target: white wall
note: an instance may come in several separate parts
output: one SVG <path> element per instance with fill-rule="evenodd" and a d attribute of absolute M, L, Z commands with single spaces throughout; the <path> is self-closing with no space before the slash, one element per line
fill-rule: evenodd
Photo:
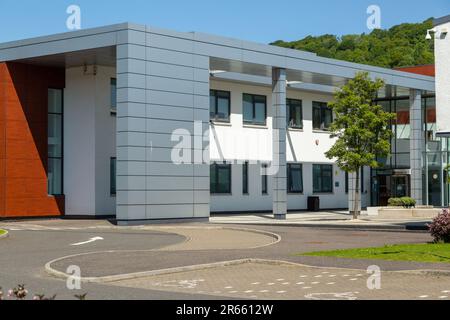
<path fill-rule="evenodd" d="M 272 160 L 272 137 L 271 87 L 254 86 L 231 82 L 211 80 L 211 89 L 231 91 L 231 111 L 230 124 L 216 124 L 211 126 L 210 143 L 211 160 L 244 161 L 259 160 L 264 163 Z M 303 163 L 303 178 L 304 194 L 288 195 L 288 210 L 303 210 L 307 208 L 307 198 L 313 195 L 312 164 L 334 164 L 334 183 L 339 182 L 339 187 L 335 186 L 333 194 L 319 194 L 322 209 L 348 208 L 348 196 L 345 192 L 345 174 L 337 168 L 333 161 L 326 158 L 325 152 L 329 150 L 334 143 L 328 133 L 313 131 L 312 114 L 312 101 L 327 102 L 333 99 L 331 95 L 324 95 L 301 91 L 288 90 L 288 98 L 298 99 L 303 101 L 303 130 L 289 130 L 287 141 L 287 162 Z M 250 195 L 242 195 L 242 166 L 238 164 L 232 166 L 232 195 L 211 195 L 211 212 L 244 211 L 272 211 L 271 180 L 269 176 L 269 195 L 262 195 L 261 186 L 260 165 L 251 165 L 249 171 Z M 259 128 L 244 125 L 242 117 L 242 93 L 265 95 L 267 99 L 267 127 Z M 369 201 L 370 170 L 365 169 L 365 192 L 362 197 L 364 208 Z"/>
<path fill-rule="evenodd" d="M 115 215 L 115 197 L 110 196 L 110 157 L 115 157 L 115 136 L 116 118 L 110 114 L 110 79 L 115 76 L 115 68 L 103 67 L 98 67 L 97 75 L 85 75 L 81 66 L 77 68 L 70 68 L 66 70 L 66 87 L 64 96 L 64 190 L 66 197 L 66 215 Z"/>

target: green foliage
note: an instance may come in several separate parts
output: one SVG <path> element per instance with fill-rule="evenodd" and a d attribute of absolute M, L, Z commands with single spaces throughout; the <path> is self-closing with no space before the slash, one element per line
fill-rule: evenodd
<path fill-rule="evenodd" d="M 390 198 L 388 201 L 388 206 L 391 207 L 403 207 L 403 204 L 401 199 L 399 198 Z"/>
<path fill-rule="evenodd" d="M 382 158 L 388 156 L 390 152 L 390 142 L 392 135 L 392 131 L 389 126 L 390 121 L 395 119 L 395 114 L 385 112 L 381 106 L 373 104 L 373 100 L 376 96 L 377 91 L 384 86 L 384 82 L 379 79 L 372 81 L 367 72 L 361 72 L 335 93 L 334 100 L 329 103 L 329 107 L 333 110 L 335 117 L 330 129 L 332 138 L 337 138 L 336 144 L 325 154 L 330 159 L 335 159 L 340 169 L 346 172 L 358 172 L 361 167 L 368 166 L 374 168 L 380 167 L 377 158 Z"/>
<path fill-rule="evenodd" d="M 411 208 L 415 207 L 416 203 L 416 202 L 413 198 L 407 197 L 404 197 L 400 198 L 390 198 L 388 201 L 388 206 L 393 207 L 398 207 Z"/>
<path fill-rule="evenodd" d="M 320 56 L 353 62 L 366 64 L 389 68 L 417 65 L 434 64 L 434 42 L 425 39 L 426 32 L 433 27 L 432 18 L 423 22 L 414 24 L 406 23 L 395 26 L 387 30 L 376 29 L 369 34 L 354 35 L 352 34 L 339 37 L 335 35 L 324 35 L 316 37 L 309 36 L 301 40 L 289 42 L 285 42 L 281 40 L 272 43 L 273 45 L 312 52 Z"/>

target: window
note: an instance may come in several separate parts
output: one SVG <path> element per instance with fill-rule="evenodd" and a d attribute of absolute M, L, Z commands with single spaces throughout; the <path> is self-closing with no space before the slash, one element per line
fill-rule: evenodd
<path fill-rule="evenodd" d="M 245 162 L 243 165 L 243 185 L 243 193 L 244 195 L 248 195 L 249 193 L 249 179 L 248 175 L 249 171 L 249 162 Z"/>
<path fill-rule="evenodd" d="M 48 191 L 49 195 L 63 195 L 63 91 L 60 89 L 48 89 L 48 165 L 47 169 Z"/>
<path fill-rule="evenodd" d="M 327 103 L 319 102 L 313 102 L 313 129 L 316 130 L 328 130 L 333 120 L 332 111 L 328 106 Z"/>
<path fill-rule="evenodd" d="M 349 176 L 348 172 L 345 172 L 345 193 L 348 194 L 349 192 Z"/>
<path fill-rule="evenodd" d="M 302 105 L 302 100 L 287 99 L 287 124 L 288 128 L 303 129 L 303 120 Z"/>
<path fill-rule="evenodd" d="M 333 165 L 321 165 L 313 164 L 313 193 L 333 193 Z"/>
<path fill-rule="evenodd" d="M 111 111 L 116 112 L 117 108 L 117 79 L 115 78 L 111 78 L 110 83 L 110 105 Z"/>
<path fill-rule="evenodd" d="M 231 194 L 231 164 L 219 164 L 215 163 L 210 166 L 210 186 L 211 194 Z"/>
<path fill-rule="evenodd" d="M 110 194 L 113 196 L 117 195 L 116 194 L 116 171 L 116 162 L 117 162 L 115 157 L 111 157 L 113 158 L 110 158 Z"/>
<path fill-rule="evenodd" d="M 302 165 L 300 164 L 288 164 L 287 168 L 288 170 L 287 175 L 288 179 L 288 189 L 287 187 L 288 193 L 303 193 L 303 182 L 302 169 Z"/>
<path fill-rule="evenodd" d="M 263 164 L 262 167 L 263 171 L 262 169 L 262 193 L 263 195 L 267 195 L 268 193 L 268 181 L 267 170 L 268 166 L 267 164 Z"/>
<path fill-rule="evenodd" d="M 210 90 L 210 119 L 214 121 L 223 122 L 230 122 L 230 92 L 214 90 Z"/>
<path fill-rule="evenodd" d="M 244 124 L 262 125 L 266 125 L 266 96 L 255 95 L 247 94 L 243 94 L 243 116 Z"/>

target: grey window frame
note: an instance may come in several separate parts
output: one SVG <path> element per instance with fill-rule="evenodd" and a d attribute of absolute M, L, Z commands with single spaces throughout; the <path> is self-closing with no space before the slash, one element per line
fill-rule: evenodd
<path fill-rule="evenodd" d="M 288 163 L 287 166 L 287 192 L 290 194 L 302 194 L 304 193 L 303 174 L 303 164 L 299 163 Z M 297 191 L 296 190 L 292 190 L 292 177 L 291 175 L 292 171 L 297 171 L 299 170 L 301 174 L 301 190 Z M 294 167 L 300 167 L 298 168 L 292 168 Z"/>
<path fill-rule="evenodd" d="M 230 123 L 231 119 L 231 92 L 227 91 L 211 89 L 210 92 L 210 100 L 212 96 L 213 97 L 214 97 L 215 104 L 214 117 L 211 116 L 211 105 L 210 108 L 210 120 L 216 122 L 226 123 Z M 226 118 L 222 118 L 218 116 L 218 106 L 219 94 L 223 94 L 227 97 L 219 97 L 228 100 L 228 117 Z"/>
<path fill-rule="evenodd" d="M 286 116 L 287 122 L 287 126 L 288 128 L 297 129 L 302 129 L 304 128 L 303 119 L 303 104 L 302 100 L 289 98 L 286 100 L 287 112 L 287 118 Z M 300 125 L 291 125 L 290 119 L 291 109 L 293 107 L 299 107 L 300 109 L 301 121 Z"/>
<path fill-rule="evenodd" d="M 214 167 L 216 180 L 214 184 L 215 184 L 215 188 L 213 190 L 212 186 L 213 182 L 211 179 L 210 184 L 210 193 L 213 195 L 223 195 L 221 194 L 227 195 L 231 195 L 232 193 L 232 164 L 212 162 L 210 166 L 210 170 Z M 228 171 L 228 179 L 229 183 L 228 188 L 230 189 L 225 192 L 217 192 L 218 187 L 219 183 L 218 177 L 218 173 L 220 169 L 227 169 Z"/>
<path fill-rule="evenodd" d="M 313 130 L 318 131 L 329 131 L 331 125 L 334 119 L 332 109 L 328 107 L 328 103 L 326 102 L 313 101 L 312 115 L 313 125 Z M 326 118 L 325 113 L 326 112 L 330 112 L 331 117 L 331 121 L 328 126 L 325 126 L 324 128 L 320 128 L 323 122 L 325 125 L 324 119 Z M 319 122 L 320 122 L 319 126 L 316 125 L 315 120 L 315 110 L 319 110 Z"/>
<path fill-rule="evenodd" d="M 247 161 L 245 162 L 244 162 L 242 166 L 243 184 L 243 191 L 242 191 L 244 195 L 249 195 L 249 162 Z"/>
<path fill-rule="evenodd" d="M 269 194 L 268 185 L 268 176 L 267 174 L 268 164 L 262 164 L 262 171 L 263 173 L 261 175 L 261 187 L 262 195 L 267 195 Z"/>
<path fill-rule="evenodd" d="M 49 112 L 47 109 L 47 117 L 52 114 L 55 115 L 60 115 L 61 117 L 60 121 L 61 121 L 61 157 L 49 156 L 47 153 L 47 176 L 49 171 L 48 168 L 50 159 L 59 159 L 61 162 L 61 174 L 60 172 L 61 179 L 60 183 L 61 183 L 61 193 L 50 193 L 49 187 L 47 181 L 47 191 L 48 195 L 55 196 L 64 196 L 64 89 L 60 88 L 49 87 L 47 90 L 57 90 L 61 92 L 61 113 L 53 112 Z M 48 141 L 48 135 L 47 138 Z M 47 120 L 48 122 L 48 117 Z M 47 126 L 48 128 L 48 123 Z"/>
<path fill-rule="evenodd" d="M 112 114 L 116 114 L 117 112 L 117 78 L 110 78 L 110 110 Z M 113 94 L 113 86 L 115 89 L 115 94 Z"/>
<path fill-rule="evenodd" d="M 334 170 L 334 166 L 331 164 L 313 164 L 312 172 L 313 182 L 313 193 L 316 194 L 332 194 L 334 191 L 334 175 L 333 177 Z M 330 174 L 331 181 L 330 186 L 331 190 L 325 190 L 323 186 L 324 186 L 323 179 L 327 177 L 325 176 L 324 175 L 324 168 L 330 169 L 331 167 L 331 176 Z M 314 174 L 316 172 L 315 167 L 320 167 L 320 176 L 319 176 L 321 181 L 320 186 L 320 190 L 317 190 L 315 184 L 314 186 L 315 179 L 316 181 Z"/>
<path fill-rule="evenodd" d="M 251 94 L 247 93 L 243 93 L 242 100 L 242 116 L 244 125 L 267 126 L 267 96 L 263 95 Z M 264 118 L 264 122 L 259 122 L 255 120 L 256 109 L 256 105 L 255 98 L 263 98 L 264 100 L 264 113 L 265 117 Z M 251 97 L 252 109 L 252 121 L 246 120 L 245 121 L 244 112 L 244 105 L 245 97 L 247 96 Z"/>
<path fill-rule="evenodd" d="M 110 195 L 112 196 L 116 196 L 117 194 L 117 158 L 115 157 L 111 157 L 110 160 Z"/>

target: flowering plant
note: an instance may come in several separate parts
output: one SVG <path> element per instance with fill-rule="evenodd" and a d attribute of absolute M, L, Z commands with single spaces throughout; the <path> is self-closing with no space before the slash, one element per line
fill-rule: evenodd
<path fill-rule="evenodd" d="M 450 243 L 450 210 L 448 209 L 444 209 L 442 213 L 437 216 L 429 226 L 428 224 L 429 230 L 430 232 L 433 237 L 435 242 L 437 243 L 439 242 Z"/>

